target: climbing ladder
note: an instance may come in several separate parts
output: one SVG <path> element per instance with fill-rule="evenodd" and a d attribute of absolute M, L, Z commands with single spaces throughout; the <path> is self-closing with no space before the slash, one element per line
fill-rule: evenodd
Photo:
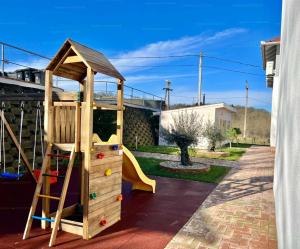
<path fill-rule="evenodd" d="M 50 247 L 54 245 L 59 227 L 68 187 L 75 158 L 76 154 L 75 149 L 75 144 L 64 144 L 64 147 L 69 147 L 70 155 L 63 155 L 51 154 L 51 152 L 55 146 L 55 144 L 48 144 L 46 152 L 43 162 L 40 175 L 35 191 L 31 207 L 29 213 L 25 230 L 23 237 L 23 239 L 28 239 L 33 220 L 35 219 L 47 222 L 54 223 L 49 244 Z M 62 189 L 61 196 L 60 197 L 42 194 L 41 192 L 45 177 L 53 177 L 64 178 L 64 181 Z M 47 198 L 47 199 L 59 201 L 59 202 L 56 214 L 54 218 L 52 217 L 36 216 L 35 213 L 39 198 Z M 49 174 L 50 162 L 52 157 L 69 158 L 69 162 L 65 176 Z"/>

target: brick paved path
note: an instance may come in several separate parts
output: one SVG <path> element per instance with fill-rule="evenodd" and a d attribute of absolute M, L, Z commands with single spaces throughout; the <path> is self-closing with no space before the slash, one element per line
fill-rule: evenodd
<path fill-rule="evenodd" d="M 276 237 L 275 218 L 274 201 L 272 188 L 273 174 L 274 156 L 268 147 L 250 147 L 240 161 L 240 169 L 232 169 L 229 174 L 218 186 L 193 215 L 183 228 L 176 235 L 167 246 L 166 249 L 194 249 L 215 248 L 228 249 L 232 248 L 241 249 L 255 249 L 276 248 Z"/>
<path fill-rule="evenodd" d="M 212 165 L 224 166 L 228 167 L 237 168 L 239 167 L 239 165 L 237 161 L 231 161 L 219 159 L 200 158 L 192 157 L 191 157 L 191 161 L 201 163 Z M 180 157 L 177 155 L 173 155 L 156 153 L 142 152 L 135 151 L 133 152 L 136 157 L 140 157 L 155 158 L 164 160 L 175 161 L 180 161 Z"/>

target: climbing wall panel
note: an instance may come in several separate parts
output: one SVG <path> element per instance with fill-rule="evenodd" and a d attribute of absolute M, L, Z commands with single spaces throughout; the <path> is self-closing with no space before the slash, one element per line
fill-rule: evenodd
<path fill-rule="evenodd" d="M 89 194 L 88 217 L 88 228 L 89 238 L 91 238 L 120 220 L 122 194 L 121 196 L 122 178 L 122 151 L 119 145 L 94 145 L 91 156 L 91 162 L 89 172 Z"/>

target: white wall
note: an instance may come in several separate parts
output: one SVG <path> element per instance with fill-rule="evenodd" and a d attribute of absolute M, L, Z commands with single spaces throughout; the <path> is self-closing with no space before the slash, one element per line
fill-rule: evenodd
<path fill-rule="evenodd" d="M 271 119 L 270 138 L 270 145 L 271 147 L 275 147 L 276 146 L 277 128 L 278 103 L 279 97 L 279 85 L 280 65 L 280 45 L 277 45 L 276 48 L 276 58 L 275 71 L 275 75 L 273 79 L 272 99 L 272 104 Z"/>
<path fill-rule="evenodd" d="M 282 20 L 281 41 L 281 55 L 279 96 L 278 109 L 278 133 L 276 145 L 275 173 L 274 184 L 278 246 L 279 249 L 295 249 L 300 248 L 300 59 L 300 0 L 283 0 Z"/>
<path fill-rule="evenodd" d="M 272 104 L 271 119 L 270 138 L 270 145 L 271 147 L 275 147 L 276 146 L 277 128 L 278 110 L 279 91 L 279 76 L 274 76 L 272 94 Z"/>
<path fill-rule="evenodd" d="M 166 111 L 162 111 L 160 117 L 160 129 L 161 131 L 161 127 L 165 129 L 169 129 L 171 128 L 174 122 L 173 121 L 174 116 L 176 118 L 180 112 L 185 112 L 189 113 L 193 112 L 202 120 L 204 124 L 208 122 L 209 121 L 213 123 L 217 122 L 218 120 L 217 124 L 218 126 L 219 120 L 224 120 L 230 123 L 231 125 L 232 121 L 232 112 L 225 108 L 221 107 L 216 108 L 216 105 L 208 105 L 206 106 L 196 107 L 180 109 Z M 199 136 L 198 143 L 193 146 L 199 148 L 203 149 L 207 149 L 209 144 L 207 139 Z M 160 135 L 159 137 L 159 145 L 169 145 Z"/>

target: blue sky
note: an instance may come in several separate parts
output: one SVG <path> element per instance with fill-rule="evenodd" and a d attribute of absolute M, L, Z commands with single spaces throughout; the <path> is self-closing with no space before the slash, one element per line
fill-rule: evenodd
<path fill-rule="evenodd" d="M 171 80 L 173 91 L 171 97 L 171 103 L 182 102 L 191 103 L 197 95 L 198 57 L 155 59 L 132 59 L 128 57 L 177 55 L 186 54 L 197 54 L 202 50 L 205 55 L 240 61 L 254 65 L 261 66 L 260 42 L 280 35 L 281 1 L 277 0 L 254 0 L 250 1 L 232 0 L 187 0 L 183 1 L 169 0 L 153 0 L 131 1 L 120 0 L 68 1 L 32 1 L 2 1 L 1 6 L 1 14 L 0 25 L 2 41 L 31 50 L 50 57 L 53 56 L 65 39 L 69 38 L 101 51 L 109 58 L 123 58 L 111 61 L 127 79 L 126 84 L 158 95 L 163 96 L 162 90 L 166 79 Z M 245 80 L 249 80 L 249 87 L 250 105 L 270 110 L 271 91 L 265 87 L 264 73 L 261 67 L 253 67 L 221 61 L 210 58 L 204 57 L 203 64 L 203 91 L 210 102 L 224 102 L 236 104 L 243 104 Z M 38 67 L 45 65 L 45 61 L 15 55 L 14 59 L 18 62 L 29 64 Z M 257 75 L 252 75 L 230 72 L 212 68 L 211 67 L 225 68 L 252 73 Z"/>

